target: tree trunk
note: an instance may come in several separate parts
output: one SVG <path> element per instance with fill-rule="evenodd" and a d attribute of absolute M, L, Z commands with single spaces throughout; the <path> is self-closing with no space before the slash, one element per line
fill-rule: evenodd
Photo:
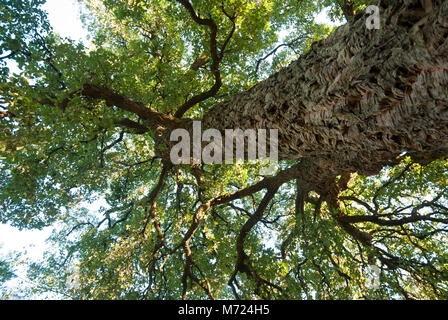
<path fill-rule="evenodd" d="M 357 171 L 361 174 L 369 175 L 376 173 L 385 165 L 393 163 L 399 154 L 406 152 L 421 162 L 428 162 L 448 153 L 448 1 L 433 1 L 432 11 L 425 10 L 419 1 L 413 0 L 397 6 L 385 6 L 383 0 L 380 12 L 381 25 L 379 30 L 366 28 L 367 13 L 356 15 L 352 22 L 339 28 L 328 38 L 314 44 L 309 52 L 298 60 L 251 88 L 213 107 L 202 119 L 203 130 L 207 128 L 216 128 L 222 132 L 227 128 L 270 128 L 279 130 L 279 159 L 295 159 L 308 158 L 318 162 L 321 171 L 330 171 L 334 174 Z"/>

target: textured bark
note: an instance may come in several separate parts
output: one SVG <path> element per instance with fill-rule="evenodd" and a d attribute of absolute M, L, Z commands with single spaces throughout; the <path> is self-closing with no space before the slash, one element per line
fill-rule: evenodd
<path fill-rule="evenodd" d="M 307 54 L 280 71 L 246 91 L 236 95 L 228 100 L 213 107 L 203 118 L 203 129 L 214 128 L 221 130 L 228 128 L 277 128 L 279 132 L 279 159 L 292 159 L 311 158 L 320 161 L 321 171 L 331 171 L 335 174 L 354 171 L 369 175 L 377 172 L 386 164 L 390 164 L 401 152 L 409 152 L 417 161 L 428 162 L 448 153 L 448 1 L 433 1 L 432 11 L 422 8 L 421 1 L 407 1 L 399 6 L 385 6 L 381 11 L 381 28 L 377 30 L 368 30 L 365 24 L 367 16 L 363 13 L 355 17 L 352 22 L 341 27 L 325 40 L 315 43 Z"/>

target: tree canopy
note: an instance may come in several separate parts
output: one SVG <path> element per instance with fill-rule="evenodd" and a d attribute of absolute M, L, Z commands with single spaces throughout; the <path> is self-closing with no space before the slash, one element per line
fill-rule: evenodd
<path fill-rule="evenodd" d="M 158 139 L 159 126 L 171 127 L 186 120 L 198 119 L 231 96 L 243 92 L 310 51 L 314 43 L 331 35 L 335 29 L 315 22 L 315 15 L 328 8 L 330 18 L 350 23 L 363 13 L 369 1 L 318 0 L 314 1 L 278 0 L 85 0 L 83 17 L 91 36 L 89 45 L 59 37 L 52 29 L 42 8 L 43 0 L 2 0 L 0 6 L 0 221 L 22 229 L 40 229 L 53 225 L 52 248 L 43 261 L 28 265 L 28 277 L 37 285 L 30 289 L 41 294 L 55 292 L 62 297 L 83 299 L 448 299 L 448 162 L 442 153 L 422 160 L 403 151 L 379 171 L 370 173 L 345 172 L 328 181 L 328 188 L 308 188 L 307 176 L 325 175 L 312 158 L 280 160 L 274 176 L 262 175 L 263 163 L 241 162 L 230 164 L 174 165 L 162 156 L 165 147 Z M 9 278 L 11 273 L 0 265 L 0 277 Z M 10 71 L 13 61 L 21 72 Z M 439 45 L 446 52 L 446 40 Z M 92 208 L 98 200 L 104 205 Z M 419 1 L 409 1 L 414 7 Z"/>

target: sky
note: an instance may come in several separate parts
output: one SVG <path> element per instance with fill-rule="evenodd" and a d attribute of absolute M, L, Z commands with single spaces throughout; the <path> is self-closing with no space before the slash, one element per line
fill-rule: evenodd
<path fill-rule="evenodd" d="M 80 6 L 76 0 L 47 0 L 43 8 L 48 12 L 50 22 L 55 31 L 59 34 L 64 37 L 68 37 L 75 40 L 87 41 L 87 30 L 83 26 L 79 14 L 80 10 Z"/>
<path fill-rule="evenodd" d="M 45 241 L 49 236 L 52 229 L 51 226 L 42 230 L 19 230 L 8 225 L 0 224 L 0 258 L 13 251 L 22 252 L 26 252 L 26 256 L 33 260 L 40 260 L 47 247 Z M 48 0 L 43 8 L 47 11 L 50 22 L 55 32 L 61 36 L 70 38 L 74 40 L 81 41 L 87 44 L 87 31 L 83 26 L 80 17 L 80 6 L 76 0 Z M 325 23 L 329 25 L 335 25 L 327 17 L 327 13 L 324 11 L 316 16 L 316 21 L 320 23 Z M 9 285 L 12 287 L 17 284 L 23 276 L 19 274 L 20 278 L 10 282 Z M 96 210 L 99 204 L 90 207 L 91 210 Z"/>

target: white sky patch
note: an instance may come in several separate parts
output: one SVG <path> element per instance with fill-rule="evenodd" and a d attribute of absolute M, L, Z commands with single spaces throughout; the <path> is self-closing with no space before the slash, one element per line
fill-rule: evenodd
<path fill-rule="evenodd" d="M 319 14 L 315 16 L 315 22 L 319 23 L 320 24 L 325 24 L 332 27 L 339 26 L 345 23 L 343 22 L 334 22 L 332 21 L 328 18 L 329 8 L 325 8 L 327 9 L 322 10 Z"/>
<path fill-rule="evenodd" d="M 19 260 L 15 261 L 18 265 L 13 266 L 15 277 L 5 283 L 5 287 L 9 289 L 13 295 L 10 299 L 22 299 L 35 298 L 33 297 L 24 297 L 21 291 L 26 286 L 31 285 L 31 283 L 26 277 L 26 268 L 19 263 L 24 259 L 31 261 L 39 261 L 43 259 L 45 253 L 49 248 L 45 241 L 50 235 L 52 228 L 45 228 L 42 230 L 24 230 L 20 231 L 16 228 L 5 224 L 0 224 L 0 260 L 12 253 L 14 258 L 16 252 L 22 255 Z"/>
<path fill-rule="evenodd" d="M 48 14 L 49 21 L 55 32 L 59 34 L 60 36 L 87 43 L 87 37 L 88 33 L 86 29 L 84 28 L 80 18 L 80 6 L 76 0 L 47 0 L 43 8 Z"/>
<path fill-rule="evenodd" d="M 16 228 L 4 224 L 0 224 L 0 257 L 8 252 L 13 251 L 23 252 L 26 250 L 28 254 L 31 259 L 36 260 L 41 258 L 45 248 L 45 241 L 49 234 L 50 230 L 48 228 L 41 230 L 24 230 L 20 231 Z"/>

